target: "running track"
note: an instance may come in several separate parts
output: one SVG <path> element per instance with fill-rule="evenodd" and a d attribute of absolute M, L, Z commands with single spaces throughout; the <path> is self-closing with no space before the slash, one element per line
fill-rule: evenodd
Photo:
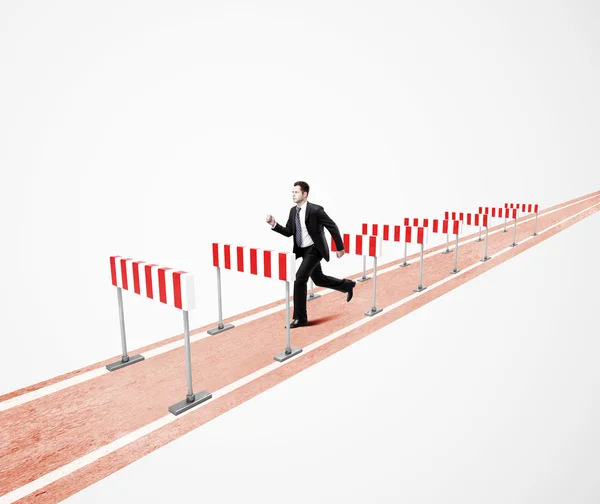
<path fill-rule="evenodd" d="M 166 408 L 186 397 L 185 358 L 181 335 L 129 352 L 145 354 L 145 361 L 112 373 L 105 370 L 105 365 L 116 360 L 118 356 L 73 372 L 0 396 L 0 503 L 55 503 L 64 499 L 329 356 L 572 225 L 600 210 L 600 191 L 541 211 L 538 217 L 538 236 L 532 237 L 534 221 L 531 215 L 517 220 L 517 247 L 509 247 L 513 239 L 513 223 L 509 220 L 506 233 L 502 232 L 504 224 L 490 228 L 488 247 L 489 262 L 481 263 L 484 242 L 476 242 L 478 231 L 459 240 L 458 275 L 449 275 L 453 267 L 454 252 L 444 255 L 445 244 L 425 250 L 423 284 L 429 288 L 419 293 L 412 292 L 419 282 L 419 254 L 409 256 L 410 267 L 398 268 L 403 259 L 401 247 L 397 247 L 398 260 L 377 266 L 377 307 L 384 311 L 373 317 L 364 316 L 372 304 L 372 280 L 356 285 L 353 301 L 346 303 L 345 294 L 314 288 L 325 295 L 309 304 L 311 326 L 291 330 L 292 345 L 305 349 L 301 354 L 283 363 L 274 362 L 273 357 L 285 347 L 285 299 L 224 320 L 236 324 L 234 329 L 212 336 L 205 334 L 215 323 L 191 331 L 192 372 L 195 392 L 206 388 L 214 398 L 175 418 Z"/>

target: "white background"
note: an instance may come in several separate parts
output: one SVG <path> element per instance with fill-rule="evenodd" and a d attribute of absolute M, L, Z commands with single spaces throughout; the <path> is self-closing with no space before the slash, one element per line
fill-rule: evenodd
<path fill-rule="evenodd" d="M 110 282 L 109 255 L 117 254 L 194 272 L 199 307 L 189 315 L 192 329 L 217 320 L 216 277 L 211 261 L 212 241 L 291 251 L 293 241 L 270 231 L 265 219 L 267 212 L 284 222 L 290 208 L 293 181 L 306 180 L 311 186 L 310 201 L 323 205 L 343 233 L 358 233 L 362 222 L 393 223 L 403 217 L 442 217 L 445 210 L 467 211 L 508 202 L 538 203 L 543 208 L 599 189 L 598 144 L 600 129 L 599 5 L 593 2 L 335 2 L 331 1 L 279 2 L 20 2 L 5 0 L 0 5 L 0 150 L 3 283 L 2 287 L 0 393 L 5 393 L 121 353 L 116 293 Z M 179 310 L 124 292 L 127 339 L 130 350 L 183 332 Z M 283 283 L 224 271 L 223 300 L 226 317 L 283 297 Z M 563 262 L 584 244 L 593 249 L 598 221 L 590 219 L 563 241 Z M 346 256 L 323 265 L 327 275 L 348 276 L 361 271 L 361 258 Z M 320 386 L 349 379 L 324 362 Z M 563 289 L 563 277 L 555 283 L 556 265 L 548 264 L 544 274 L 549 289 Z M 579 311 L 579 301 L 564 298 L 564 318 Z M 593 295 L 593 279 L 588 278 L 581 296 Z M 562 313 L 540 304 L 540 317 Z M 399 251 L 389 248 L 382 261 L 397 259 Z M 535 253 L 551 255 L 555 239 Z M 430 335 L 436 331 L 429 317 L 422 326 Z M 305 391 L 301 376 L 287 385 Z M 528 322 L 517 318 L 505 324 L 517 328 Z M 330 418 L 345 414 L 333 404 Z M 573 461 L 557 461 L 565 472 Z M 372 472 L 384 467 L 370 460 Z M 513 314 L 507 305 L 497 313 Z M 533 289 L 534 278 L 521 284 Z M 333 465 L 348 457 L 331 458 Z"/>

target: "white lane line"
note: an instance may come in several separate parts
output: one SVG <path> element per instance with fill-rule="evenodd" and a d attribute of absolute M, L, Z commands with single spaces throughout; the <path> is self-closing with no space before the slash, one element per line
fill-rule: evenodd
<path fill-rule="evenodd" d="M 12 503 L 68 475 L 133 442 L 190 413 L 195 412 L 213 400 L 223 396 L 237 389 L 294 360 L 302 357 L 312 351 L 361 326 L 369 323 L 378 317 L 366 317 L 333 333 L 303 348 L 303 352 L 281 363 L 275 362 L 256 371 L 212 393 L 212 399 L 176 416 L 168 414 L 80 458 L 37 479 L 0 497 L 0 504 Z M 429 286 L 427 290 L 412 295 L 388 306 L 383 308 L 383 311 L 391 311 L 411 301 L 424 293 L 432 290 L 461 275 L 493 260 L 497 257 L 514 249 L 510 246 L 494 254 L 486 263 L 478 262 L 462 269 L 457 273 L 447 277 Z M 539 231 L 538 235 L 542 234 L 563 223 L 568 221 L 592 208 L 600 205 L 598 203 L 543 230 Z M 531 236 L 521 239 L 517 247 L 535 237 Z"/>
<path fill-rule="evenodd" d="M 106 368 L 102 367 L 65 380 L 13 398 L 0 403 L 0 412 L 4 411 L 69 387 L 97 377 L 109 372 Z M 237 327 L 254 321 L 286 309 L 286 304 L 282 304 L 230 322 Z M 145 360 L 184 346 L 184 339 L 179 340 L 157 347 L 142 354 Z M 538 217 L 545 216 L 591 199 L 598 198 L 599 194 L 543 213 L 539 213 Z M 209 337 L 213 337 L 206 332 L 190 336 L 190 344 Z M 398 266 L 394 265 L 385 269 L 377 270 L 378 277 L 384 274 L 397 270 Z M 441 253 L 446 249 L 440 248 L 440 250 L 426 253 L 424 249 L 424 260 Z M 477 241 L 477 237 L 459 239 L 459 246 Z M 318 293 L 323 296 L 337 291 L 330 289 L 324 289 Z M 533 220 L 535 216 L 517 222 L 517 227 Z M 421 260 L 418 254 L 417 257 L 407 261 L 408 264 L 417 263 Z M 496 233 L 503 232 L 502 228 L 488 233 L 488 237 Z M 514 226 L 514 220 L 512 225 L 507 223 L 507 234 L 510 226 Z M 290 308 L 295 304 L 290 301 Z M 353 279 L 361 278 L 361 274 Z M 213 327 L 217 327 L 217 321 Z M 440 246 L 436 245 L 431 248 Z"/>

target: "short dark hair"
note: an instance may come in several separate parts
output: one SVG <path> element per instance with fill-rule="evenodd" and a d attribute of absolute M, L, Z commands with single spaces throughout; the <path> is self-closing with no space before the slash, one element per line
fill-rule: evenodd
<path fill-rule="evenodd" d="M 294 183 L 294 186 L 300 186 L 302 192 L 306 192 L 308 194 L 310 189 L 308 184 L 304 181 L 298 181 Z"/>

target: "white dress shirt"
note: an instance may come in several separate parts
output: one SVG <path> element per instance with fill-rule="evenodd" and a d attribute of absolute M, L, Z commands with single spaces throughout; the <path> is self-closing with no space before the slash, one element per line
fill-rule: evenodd
<path fill-rule="evenodd" d="M 309 234 L 307 230 L 305 221 L 307 200 L 305 200 L 301 206 L 300 204 L 300 214 L 299 216 L 301 224 L 302 234 L 302 242 L 301 246 L 302 248 L 310 246 L 314 243 Z M 276 225 L 276 221 L 272 226 L 273 229 Z M 294 218 L 295 220 L 295 213 Z"/>

